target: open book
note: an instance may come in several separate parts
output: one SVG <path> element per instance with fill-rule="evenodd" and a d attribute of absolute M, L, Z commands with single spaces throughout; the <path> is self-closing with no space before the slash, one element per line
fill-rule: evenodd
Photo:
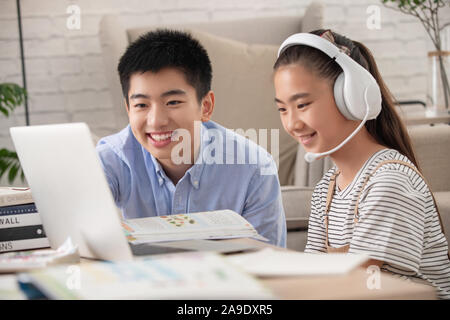
<path fill-rule="evenodd" d="M 134 244 L 141 243 L 201 239 L 215 239 L 238 238 L 246 237 L 260 240 L 267 241 L 264 237 L 260 236 L 252 225 L 244 218 L 236 212 L 229 210 L 221 210 L 219 211 L 214 211 L 184 214 L 151 217 L 123 220 L 122 222 L 128 241 Z"/>

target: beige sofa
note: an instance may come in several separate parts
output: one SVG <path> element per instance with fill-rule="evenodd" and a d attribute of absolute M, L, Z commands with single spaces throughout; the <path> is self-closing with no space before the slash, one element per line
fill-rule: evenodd
<path fill-rule="evenodd" d="M 288 228 L 288 248 L 303 251 L 306 241 L 306 233 L 312 189 L 322 176 L 332 165 L 329 159 L 320 160 L 308 165 L 303 159 L 304 151 L 283 131 L 274 102 L 274 91 L 272 83 L 272 70 L 279 44 L 288 36 L 297 32 L 305 32 L 323 27 L 323 5 L 319 2 L 312 2 L 301 16 L 259 18 L 235 21 L 188 24 L 166 25 L 155 25 L 150 22 L 148 27 L 125 29 L 117 16 L 104 16 L 100 24 L 100 39 L 107 78 L 114 107 L 116 126 L 117 130 L 123 128 L 128 122 L 117 72 L 117 62 L 128 44 L 144 32 L 163 27 L 180 29 L 190 31 L 206 48 L 211 58 L 213 70 L 213 79 L 212 88 L 216 95 L 216 105 L 212 119 L 231 129 L 267 129 L 268 149 L 278 160 L 279 174 Z M 450 190 L 447 179 L 447 188 L 441 180 L 442 176 L 437 173 L 435 185 L 444 190 Z M 270 129 L 278 129 L 279 139 L 279 149 L 271 142 L 278 141 L 270 136 Z M 449 198 L 444 195 L 437 195 L 438 200 L 444 202 Z M 429 161 L 430 168 L 423 171 L 433 172 L 434 163 Z"/>
<path fill-rule="evenodd" d="M 426 125 L 414 126 L 408 128 L 418 159 L 419 164 L 426 179 L 435 197 L 448 242 L 450 241 L 450 124 L 440 124 L 442 125 L 430 126 Z"/>

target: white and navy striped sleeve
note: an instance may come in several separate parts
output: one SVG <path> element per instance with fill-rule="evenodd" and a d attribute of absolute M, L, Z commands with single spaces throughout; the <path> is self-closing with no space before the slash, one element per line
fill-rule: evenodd
<path fill-rule="evenodd" d="M 386 169 L 379 172 L 370 179 L 361 196 L 358 211 L 359 220 L 355 225 L 350 245 L 349 253 L 363 253 L 368 255 L 373 259 L 381 260 L 390 265 L 406 271 L 417 273 L 420 265 L 424 241 L 424 234 L 426 203 L 426 195 L 417 189 L 417 184 L 412 182 L 411 173 L 406 171 L 395 169 Z"/>

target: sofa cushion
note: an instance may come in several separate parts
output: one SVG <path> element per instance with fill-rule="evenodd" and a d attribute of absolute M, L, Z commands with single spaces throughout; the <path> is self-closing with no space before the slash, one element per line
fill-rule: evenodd
<path fill-rule="evenodd" d="M 216 106 L 211 119 L 231 129 L 255 129 L 254 134 L 263 134 L 266 144 L 258 135 L 258 143 L 267 146 L 267 150 L 275 157 L 279 151 L 279 159 L 283 166 L 279 167 L 279 176 L 282 184 L 292 184 L 297 146 L 298 145 L 283 129 L 278 111 L 274 102 L 275 93 L 272 81 L 272 68 L 275 61 L 278 48 L 277 46 L 263 45 L 258 44 L 250 45 L 237 41 L 216 36 L 195 30 L 191 30 L 192 35 L 201 42 L 208 52 L 212 63 L 213 71 L 212 89 L 216 96 Z M 276 134 L 272 140 L 271 129 L 275 129 Z M 258 129 L 266 129 L 266 134 Z M 277 150 L 274 154 L 271 150 Z"/>
<path fill-rule="evenodd" d="M 302 231 L 298 230 L 300 231 L 294 231 L 288 232 L 287 237 L 286 246 L 288 249 L 303 252 L 305 249 L 307 242 L 307 231 Z"/>
<path fill-rule="evenodd" d="M 286 38 L 294 33 L 303 32 L 309 32 L 314 30 L 323 28 L 324 8 L 324 4 L 319 1 L 312 1 L 306 9 L 303 15 L 294 15 L 261 17 L 216 21 L 192 22 L 181 22 L 173 24 L 162 24 L 156 25 L 155 22 L 148 21 L 148 26 L 127 29 L 127 35 L 130 42 L 135 40 L 144 33 L 156 27 L 173 28 L 185 28 L 191 30 L 198 30 L 219 36 L 251 44 L 266 44 L 279 46 Z"/>
<path fill-rule="evenodd" d="M 329 156 L 322 158 L 318 159 L 311 163 L 306 162 L 304 158 L 306 153 L 305 149 L 299 144 L 297 153 L 296 158 L 295 170 L 294 183 L 296 186 L 311 187 L 315 187 L 316 185 L 322 178 L 327 171 L 335 165 Z"/>
<path fill-rule="evenodd" d="M 323 11 L 325 7 L 323 3 L 319 1 L 314 1 L 309 4 L 309 5 L 306 10 L 304 16 L 302 20 L 302 32 L 309 32 L 317 29 L 321 29 L 323 27 L 324 23 L 323 24 L 324 18 Z"/>
<path fill-rule="evenodd" d="M 304 251 L 307 240 L 307 231 L 311 200 L 313 188 L 309 187 L 285 186 L 281 186 L 283 204 L 285 212 L 287 227 L 287 248 L 298 251 Z"/>
<path fill-rule="evenodd" d="M 286 186 L 282 186 L 281 190 L 282 192 L 282 198 L 285 214 L 288 233 L 290 232 L 307 230 L 310 211 L 311 199 L 313 191 L 313 188 L 306 187 Z"/>

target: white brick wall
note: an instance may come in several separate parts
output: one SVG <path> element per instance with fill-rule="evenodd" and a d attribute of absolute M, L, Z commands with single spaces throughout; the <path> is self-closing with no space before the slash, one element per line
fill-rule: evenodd
<path fill-rule="evenodd" d="M 113 129 L 107 125 L 113 122 L 109 95 L 104 74 L 98 38 L 98 25 L 102 15 L 112 13 L 121 15 L 122 21 L 129 26 L 136 26 L 151 21 L 163 23 L 228 20 L 258 16 L 301 15 L 311 0 L 99 0 L 21 0 L 22 13 L 31 124 L 55 123 L 69 121 L 85 121 L 98 136 L 110 133 Z M 426 54 L 429 43 L 421 25 L 415 19 L 384 8 L 379 0 L 321 0 L 326 4 L 325 15 L 325 25 L 367 45 L 373 52 L 392 92 L 399 98 L 418 98 L 424 100 L 426 89 Z M 0 0 L 0 82 L 11 82 L 22 83 L 15 0 Z M 10 119 L 0 116 L 0 147 L 12 148 L 8 130 L 10 126 L 25 124 L 23 108 L 18 108 Z M 65 10 L 71 3 L 81 7 L 81 30 L 69 30 L 66 26 L 68 15 Z M 367 30 L 366 21 L 368 16 L 366 12 L 368 5 L 378 5 L 381 10 L 381 30 Z"/>

